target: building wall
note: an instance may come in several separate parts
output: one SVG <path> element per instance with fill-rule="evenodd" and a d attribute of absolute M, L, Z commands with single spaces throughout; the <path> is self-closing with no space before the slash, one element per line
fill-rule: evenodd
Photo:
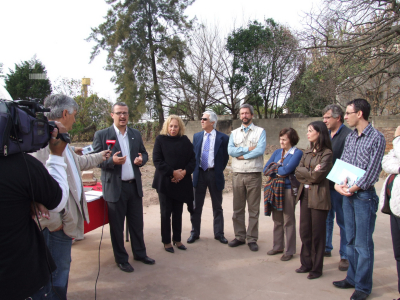
<path fill-rule="evenodd" d="M 266 130 L 267 140 L 267 145 L 279 147 L 279 133 L 282 128 L 291 127 L 295 129 L 298 133 L 300 140 L 297 146 L 300 148 L 307 148 L 309 143 L 306 137 L 307 127 L 308 124 L 314 121 L 322 120 L 322 118 L 315 117 L 311 118 L 292 118 L 270 119 L 254 119 L 254 124 L 263 128 Z M 383 133 L 386 139 L 387 148 L 385 149 L 388 151 L 393 148 L 392 143 L 395 130 L 400 124 L 400 118 L 397 116 L 376 116 L 369 119 L 373 126 Z M 225 133 L 229 135 L 233 129 L 238 128 L 241 124 L 241 120 L 222 120 L 217 122 L 217 130 Z M 186 126 L 186 134 L 192 141 L 194 133 L 198 132 L 202 130 L 200 121 L 189 121 Z"/>

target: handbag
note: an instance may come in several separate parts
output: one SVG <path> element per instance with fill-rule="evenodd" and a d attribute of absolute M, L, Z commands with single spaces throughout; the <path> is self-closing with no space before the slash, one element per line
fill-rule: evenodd
<path fill-rule="evenodd" d="M 395 178 L 396 178 L 397 174 L 391 174 L 390 176 L 389 174 L 385 187 L 384 185 L 385 193 L 385 200 L 383 206 L 381 210 L 382 213 L 388 214 L 390 215 L 391 213 L 390 206 L 389 202 L 391 197 L 391 191 L 393 187 L 393 183 Z"/>
<path fill-rule="evenodd" d="M 298 193 L 298 188 L 299 190 L 300 183 L 297 179 L 295 175 L 296 174 L 289 174 L 289 178 L 291 185 L 291 192 L 294 197 L 297 197 Z"/>

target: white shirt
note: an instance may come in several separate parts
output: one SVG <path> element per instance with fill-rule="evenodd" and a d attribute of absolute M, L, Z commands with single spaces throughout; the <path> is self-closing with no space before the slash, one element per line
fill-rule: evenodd
<path fill-rule="evenodd" d="M 214 128 L 210 133 L 210 138 L 209 136 L 210 142 L 209 154 L 208 159 L 208 168 L 213 168 L 214 166 L 214 150 L 216 135 L 216 131 Z M 204 144 L 207 138 L 207 133 L 208 132 L 204 131 L 202 147 L 201 156 L 202 157 L 204 146 Z M 201 161 L 200 164 L 201 166 Z"/>
<path fill-rule="evenodd" d="M 66 152 L 66 156 L 71 167 L 75 183 L 75 184 L 77 188 L 77 195 L 79 196 L 79 200 L 81 200 L 82 190 L 81 178 L 80 177 L 79 172 L 75 163 L 75 161 L 71 152 L 71 151 L 68 146 L 67 146 L 64 151 Z"/>
<path fill-rule="evenodd" d="M 131 180 L 135 178 L 134 175 L 132 163 L 130 157 L 129 138 L 127 132 L 128 132 L 128 128 L 127 126 L 125 132 L 126 133 L 122 134 L 121 133 L 114 123 L 114 128 L 120 145 L 122 156 L 126 156 L 126 160 L 122 167 L 121 180 L 126 181 Z"/>
<path fill-rule="evenodd" d="M 50 154 L 48 159 L 46 162 L 46 167 L 49 173 L 58 183 L 62 191 L 62 198 L 58 206 L 52 210 L 48 210 L 54 212 L 59 212 L 63 210 L 66 204 L 69 197 L 69 189 L 67 180 L 67 176 L 66 172 L 67 166 L 65 163 L 64 158 L 60 156 Z"/>

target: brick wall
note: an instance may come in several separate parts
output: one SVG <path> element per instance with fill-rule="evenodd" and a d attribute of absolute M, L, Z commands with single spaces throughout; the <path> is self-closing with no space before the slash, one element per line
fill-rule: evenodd
<path fill-rule="evenodd" d="M 282 128 L 291 127 L 295 129 L 299 134 L 300 140 L 297 146 L 300 148 L 308 148 L 309 143 L 306 137 L 307 125 L 313 121 L 322 120 L 322 118 L 282 118 L 280 119 L 254 119 L 254 124 L 258 126 L 262 127 L 266 130 L 267 140 L 267 145 L 273 147 L 279 146 L 279 132 Z M 387 146 L 386 152 L 393 148 L 392 143 L 395 130 L 400 124 L 400 120 L 399 116 L 378 116 L 376 117 L 371 117 L 370 121 L 374 127 L 384 134 Z M 241 120 L 222 120 L 217 122 L 217 130 L 225 133 L 229 135 L 233 129 L 238 128 L 241 124 Z M 193 134 L 202 130 L 201 128 L 200 121 L 189 121 L 186 125 L 186 134 L 192 141 L 193 137 Z"/>

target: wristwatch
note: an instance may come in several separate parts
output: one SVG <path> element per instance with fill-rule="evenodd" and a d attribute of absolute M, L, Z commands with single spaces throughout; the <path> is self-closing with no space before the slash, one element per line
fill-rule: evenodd
<path fill-rule="evenodd" d="M 349 193 L 351 193 L 349 187 L 346 192 Z"/>

